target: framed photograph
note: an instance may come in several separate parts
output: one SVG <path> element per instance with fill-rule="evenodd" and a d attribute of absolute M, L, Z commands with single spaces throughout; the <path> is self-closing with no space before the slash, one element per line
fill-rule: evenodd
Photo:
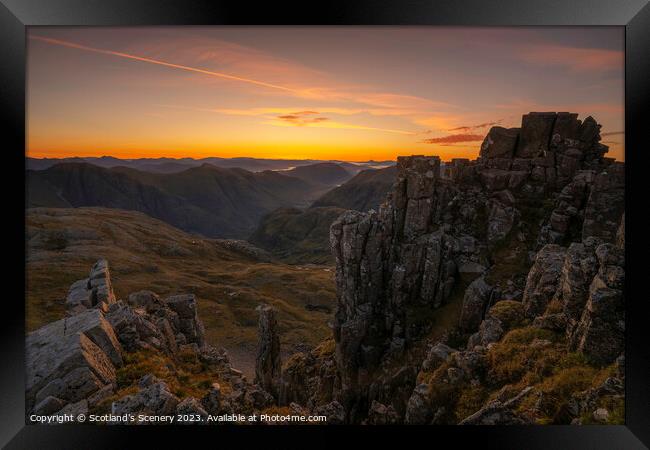
<path fill-rule="evenodd" d="M 129 448 L 135 436 L 164 443 L 233 438 L 240 447 L 259 437 L 271 448 L 344 443 L 343 433 L 402 446 L 408 438 L 503 449 L 644 449 L 650 444 L 650 359 L 644 279 L 647 228 L 643 226 L 644 186 L 632 192 L 631 183 L 645 181 L 650 69 L 650 8 L 645 1 L 378 1 L 251 5 L 225 1 L 2 1 L 0 35 L 6 243 L 5 289 L 0 443 L 8 448 Z"/>

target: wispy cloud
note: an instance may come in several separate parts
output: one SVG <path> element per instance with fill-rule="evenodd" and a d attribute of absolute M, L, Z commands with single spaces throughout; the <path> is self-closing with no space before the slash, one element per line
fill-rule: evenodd
<path fill-rule="evenodd" d="M 281 115 L 276 117 L 276 118 L 296 126 L 305 126 L 318 123 L 329 120 L 327 117 L 319 116 L 319 113 L 315 111 L 298 111 L 291 114 Z"/>
<path fill-rule="evenodd" d="M 624 59 L 623 51 L 619 51 L 599 48 L 586 48 L 555 45 L 547 44 L 543 45 L 525 46 L 520 55 L 522 59 L 530 63 L 541 65 L 549 65 L 562 66 L 572 71 L 580 72 L 587 71 L 600 71 L 619 70 L 623 67 Z"/>
<path fill-rule="evenodd" d="M 459 131 L 467 132 L 497 125 L 501 123 L 503 119 L 500 119 L 500 120 L 492 122 L 487 122 L 475 125 L 467 125 L 459 126 L 454 128 L 450 128 L 448 131 L 452 132 Z"/>
<path fill-rule="evenodd" d="M 425 139 L 421 142 L 429 144 L 452 144 L 470 142 L 483 141 L 484 137 L 483 135 L 473 134 L 453 134 L 455 135 L 450 135 L 439 137 Z"/>
<path fill-rule="evenodd" d="M 201 74 L 259 86 L 274 89 L 298 93 L 299 91 L 288 87 L 250 78 L 246 78 L 230 74 L 177 64 L 169 62 L 116 51 L 96 48 L 62 40 L 49 38 L 35 35 L 29 35 L 30 39 L 46 42 L 51 44 L 63 46 L 91 52 L 109 55 L 162 66 Z"/>
<path fill-rule="evenodd" d="M 419 119 L 425 118 L 434 111 L 456 108 L 451 104 L 412 95 L 375 90 L 369 85 L 347 85 L 332 79 L 325 74 L 295 63 L 244 46 L 223 41 L 207 42 L 201 40 L 174 44 L 165 40 L 143 43 L 126 51 L 118 51 L 100 48 L 69 41 L 30 34 L 29 39 L 54 45 L 147 63 L 218 79 L 226 80 L 243 85 L 253 86 L 275 92 L 320 103 L 342 103 L 350 106 L 318 107 L 319 112 L 325 114 L 337 114 L 347 116 L 362 114 L 380 117 L 401 117 L 417 125 Z M 281 107 L 239 109 L 217 108 L 195 108 L 209 112 L 218 112 L 222 114 L 260 116 L 275 115 L 279 119 L 294 125 L 304 125 L 311 122 L 323 122 L 330 119 L 326 117 L 308 119 L 287 117 L 294 113 L 296 109 Z M 356 125 L 355 128 L 386 130 L 385 128 Z M 414 134 L 410 131 L 391 130 L 405 134 Z M 214 66 L 231 70 L 214 70 Z M 310 81 L 317 83 L 311 86 Z"/>
<path fill-rule="evenodd" d="M 612 136 L 619 135 L 623 135 L 626 133 L 623 131 L 612 131 L 614 132 L 610 132 L 600 133 L 601 137 Z"/>
<path fill-rule="evenodd" d="M 239 116 L 254 116 L 264 119 L 261 123 L 267 125 L 291 127 L 296 126 L 341 129 L 376 131 L 405 135 L 414 135 L 419 134 L 416 132 L 389 128 L 377 127 L 334 121 L 327 117 L 322 116 L 324 111 L 306 110 L 294 110 L 287 108 L 262 108 L 244 109 L 240 110 L 236 109 L 222 109 L 198 108 L 176 105 L 166 105 L 162 104 L 157 106 L 167 108 L 234 115 Z"/>
<path fill-rule="evenodd" d="M 308 121 L 298 124 L 292 121 L 285 120 L 278 118 L 274 118 L 276 119 L 263 122 L 264 124 L 276 126 L 293 127 L 297 126 L 319 128 L 339 129 L 382 132 L 394 134 L 407 135 L 415 135 L 416 133 L 409 131 L 394 129 L 359 125 L 355 124 L 332 121 L 325 118 L 325 120 Z"/>

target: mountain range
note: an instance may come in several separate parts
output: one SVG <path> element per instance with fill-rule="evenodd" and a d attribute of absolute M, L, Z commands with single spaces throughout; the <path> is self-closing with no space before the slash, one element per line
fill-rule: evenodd
<path fill-rule="evenodd" d="M 295 167 L 285 170 L 268 170 L 254 172 L 239 168 L 222 168 L 207 163 L 177 171 L 172 170 L 180 162 L 166 161 L 155 164 L 167 167 L 166 171 L 149 171 L 126 166 L 103 167 L 86 162 L 62 162 L 41 170 L 27 170 L 27 207 L 102 207 L 138 211 L 163 221 L 184 231 L 214 238 L 247 238 L 253 233 L 265 249 L 275 251 L 278 242 L 284 242 L 280 247 L 285 248 L 288 242 L 302 241 L 306 236 L 320 235 L 315 240 L 323 244 L 316 251 L 312 242 L 307 245 L 310 249 L 299 253 L 304 256 L 312 254 L 316 259 L 308 259 L 309 263 L 329 259 L 327 226 L 311 229 L 317 215 L 326 214 L 317 221 L 334 220 L 330 208 L 317 208 L 302 219 L 296 215 L 295 208 L 307 208 L 311 206 L 332 206 L 336 209 L 352 209 L 365 210 L 376 206 L 391 186 L 395 168 L 367 169 L 354 175 L 351 165 L 323 162 Z M 262 225 L 259 220 L 277 210 L 279 218 L 271 218 Z M 271 224 L 278 236 L 268 239 L 266 227 Z M 287 208 L 292 211 L 292 221 L 285 221 Z M 116 158 L 100 158 L 105 166 Z M 286 256 L 286 250 L 280 250 L 281 256 Z M 290 224 L 291 229 L 283 229 Z"/>
<path fill-rule="evenodd" d="M 145 158 L 125 159 L 108 156 L 95 157 L 42 158 L 26 157 L 26 168 L 33 170 L 44 170 L 61 163 L 87 163 L 106 168 L 112 168 L 122 166 L 150 172 L 165 173 L 179 172 L 192 167 L 196 167 L 207 164 L 223 168 L 239 168 L 254 172 L 269 170 L 289 170 L 293 168 L 321 163 L 335 163 L 353 174 L 368 168 L 379 168 L 394 165 L 394 161 L 375 161 L 353 162 L 330 160 L 326 161 L 307 159 L 272 159 L 241 157 L 232 158 L 210 157 L 197 159 L 188 157 L 182 158 Z"/>
<path fill-rule="evenodd" d="M 104 168 L 86 163 L 64 163 L 39 171 L 29 170 L 27 174 L 27 189 L 28 207 L 75 207 L 96 206 L 139 211 L 164 221 L 180 229 L 208 237 L 242 238 L 251 233 L 263 215 L 279 207 L 305 207 L 327 188 L 320 184 L 313 184 L 275 171 L 251 172 L 237 168 L 226 169 L 206 164 L 179 172 L 166 174 L 147 172 L 125 167 Z"/>

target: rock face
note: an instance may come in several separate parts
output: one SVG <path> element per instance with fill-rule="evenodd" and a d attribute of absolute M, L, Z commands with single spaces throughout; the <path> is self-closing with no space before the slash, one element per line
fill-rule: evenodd
<path fill-rule="evenodd" d="M 580 264 L 583 247 L 590 238 L 610 242 L 618 238 L 623 204 L 623 164 L 602 157 L 608 148 L 600 143 L 599 126 L 591 116 L 580 122 L 574 113 L 530 113 L 523 117 L 521 128 L 493 127 L 486 136 L 477 161 L 454 159 L 441 174 L 438 157 L 411 156 L 398 158 L 396 183 L 378 211 L 345 213 L 331 225 L 330 240 L 336 262 L 337 308 L 333 327 L 337 373 L 340 384 L 339 400 L 345 408 L 347 422 L 361 422 L 391 406 L 398 416 L 420 417 L 416 405 L 425 403 L 423 393 L 402 399 L 390 382 L 410 350 L 427 331 L 426 311 L 432 311 L 448 301 L 462 274 L 480 275 L 465 291 L 459 328 L 467 333 L 477 332 L 471 343 L 479 347 L 498 340 L 508 327 L 497 317 L 484 315 L 490 305 L 502 299 L 522 298 L 525 315 L 541 326 L 576 328 L 575 347 L 592 354 L 591 346 L 608 349 L 606 360 L 619 348 L 614 337 L 596 344 L 595 338 L 604 326 L 592 317 L 604 314 L 618 321 L 617 296 L 600 281 L 586 289 L 583 284 L 593 280 L 587 264 Z M 492 268 L 528 252 L 533 255 L 533 267 L 523 281 L 503 280 L 503 274 L 493 273 Z M 557 317 L 541 319 L 554 298 L 567 310 Z M 410 374 L 402 380 L 412 391 L 417 382 Z M 492 259 L 503 248 L 519 252 Z M 430 411 L 426 420 L 432 420 L 437 411 Z M 603 277 L 616 278 L 611 269 Z M 497 278 L 496 286 L 486 280 Z M 441 410 L 437 420 L 448 414 Z M 573 242 L 577 247 L 566 249 Z"/>
<path fill-rule="evenodd" d="M 280 344 L 277 321 L 275 317 L 275 311 L 270 305 L 260 305 L 257 309 L 259 314 L 258 337 L 258 345 L 255 370 L 255 381 L 265 390 L 278 398 L 280 393 L 281 385 L 281 373 L 282 367 L 280 353 Z"/>
<path fill-rule="evenodd" d="M 66 303 L 68 307 L 65 318 L 48 324 L 29 334 L 26 338 L 26 389 L 27 411 L 61 411 L 86 409 L 112 394 L 116 381 L 116 370 L 122 366 L 125 353 L 146 349 L 173 355 L 178 351 L 180 345 L 193 345 L 209 354 L 212 350 L 205 347 L 203 327 L 196 310 L 196 298 L 192 295 L 180 295 L 161 300 L 154 292 L 142 291 L 131 294 L 126 302 L 116 299 L 112 289 L 108 264 L 105 260 L 100 260 L 92 267 L 89 278 L 75 282 L 70 289 Z M 125 399 L 123 403 L 135 410 L 134 401 L 139 401 L 144 409 L 149 410 L 149 403 L 141 399 Z"/>
<path fill-rule="evenodd" d="M 600 266 L 597 273 L 593 278 L 589 286 L 587 303 L 574 330 L 569 332 L 570 345 L 572 349 L 582 352 L 597 362 L 604 365 L 613 361 L 624 349 L 624 333 L 625 329 L 623 288 L 625 275 L 624 264 L 624 251 L 611 244 L 602 244 L 596 248 L 596 254 Z"/>
<path fill-rule="evenodd" d="M 79 401 L 89 396 L 105 386 L 115 382 L 115 367 L 104 351 L 82 332 L 66 333 L 63 321 L 68 319 L 63 319 L 36 331 L 27 337 L 26 346 L 26 389 L 27 411 L 50 396 L 66 404 Z"/>
<path fill-rule="evenodd" d="M 526 314 L 530 317 L 534 317 L 543 313 L 549 302 L 554 296 L 564 260 L 566 249 L 558 245 L 550 244 L 542 248 L 537 254 L 533 265 L 528 274 L 526 285 L 523 296 L 523 303 Z"/>

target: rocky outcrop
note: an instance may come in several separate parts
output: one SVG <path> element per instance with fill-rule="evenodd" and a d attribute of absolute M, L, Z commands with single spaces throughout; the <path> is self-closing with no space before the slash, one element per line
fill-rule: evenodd
<path fill-rule="evenodd" d="M 277 321 L 275 317 L 275 311 L 270 305 L 261 305 L 256 308 L 259 314 L 258 329 L 258 344 L 255 369 L 255 382 L 265 390 L 278 398 L 281 390 L 281 371 L 282 369 L 280 351 L 280 344 Z"/>
<path fill-rule="evenodd" d="M 142 291 L 131 294 L 126 301 L 116 299 L 113 291 L 107 262 L 101 259 L 92 267 L 89 278 L 73 283 L 67 299 L 67 317 L 41 327 L 26 337 L 26 387 L 27 411 L 42 414 L 75 411 L 85 411 L 114 394 L 117 381 L 117 372 L 124 364 L 125 354 L 141 350 L 148 350 L 174 356 L 180 348 L 192 346 L 206 364 L 219 364 L 229 367 L 227 360 L 216 350 L 205 344 L 203 326 L 198 316 L 195 297 L 191 295 L 178 295 L 162 300 L 153 292 Z M 115 401 L 114 411 L 144 412 L 154 414 L 173 412 L 178 400 L 169 390 L 165 383 L 145 377 L 140 384 L 142 389 L 136 394 Z"/>
<path fill-rule="evenodd" d="M 48 397 L 54 397 L 50 401 L 59 401 L 65 404 L 77 402 L 88 397 L 107 385 L 115 383 L 116 379 L 115 366 L 103 350 L 82 332 L 66 333 L 64 324 L 65 318 L 28 335 L 26 342 L 26 398 L 28 411 Z"/>
<path fill-rule="evenodd" d="M 463 333 L 474 333 L 466 347 L 480 349 L 500 340 L 512 325 L 495 314 L 485 314 L 491 305 L 502 299 L 522 300 L 521 320 L 534 321 L 536 328 L 560 330 L 579 327 L 576 347 L 588 353 L 594 334 L 585 330 L 603 330 L 599 322 L 589 318 L 593 315 L 618 317 L 613 293 L 594 283 L 593 305 L 586 307 L 589 299 L 583 282 L 591 284 L 595 274 L 589 273 L 589 253 L 596 242 L 617 240 L 623 201 L 623 165 L 603 157 L 608 148 L 600 143 L 599 126 L 591 116 L 581 121 L 574 113 L 531 113 L 523 116 L 521 128 L 493 127 L 486 136 L 477 161 L 459 159 L 449 162 L 441 173 L 438 157 L 411 156 L 398 158 L 396 183 L 378 211 L 345 213 L 331 226 L 330 239 L 336 263 L 337 309 L 333 326 L 337 374 L 340 385 L 338 396 L 350 422 L 361 422 L 391 406 L 398 416 L 413 423 L 449 420 L 449 411 L 427 410 L 425 415 L 421 408 L 432 408 L 424 388 L 416 387 L 415 377 L 404 378 L 414 389 L 404 402 L 391 385 L 388 374 L 406 366 L 427 328 L 426 315 L 447 302 L 463 274 L 479 275 L 465 290 L 458 329 Z M 527 276 L 509 278 L 503 270 L 524 271 L 533 263 Z M 456 379 L 463 369 L 451 366 L 450 379 Z M 503 419 L 475 418 L 469 422 L 499 422 Z M 613 339 L 595 346 L 617 348 Z M 546 311 L 559 306 L 563 311 Z M 522 262 L 520 255 L 530 255 Z"/>
<path fill-rule="evenodd" d="M 569 332 L 570 348 L 581 352 L 600 364 L 607 364 L 613 361 L 624 349 L 624 334 L 625 328 L 623 287 L 625 275 L 623 250 L 618 248 L 612 244 L 603 244 L 597 247 L 596 252 L 600 267 L 590 284 L 587 302 L 580 319 L 574 330 Z"/>
<path fill-rule="evenodd" d="M 196 297 L 192 294 L 183 294 L 169 297 L 165 299 L 165 305 L 178 315 L 178 332 L 183 333 L 188 343 L 196 343 L 199 347 L 203 347 L 205 343 L 205 334 L 203 325 L 198 316 L 197 303 Z"/>
<path fill-rule="evenodd" d="M 316 348 L 304 353 L 295 353 L 286 363 L 282 373 L 283 384 L 282 403 L 296 402 L 310 409 L 330 402 L 337 396 L 340 389 L 340 380 L 337 369 L 334 352 L 334 342 L 330 340 L 322 343 Z M 343 421 L 346 415 L 343 414 Z"/>
<path fill-rule="evenodd" d="M 98 308 L 105 311 L 107 307 L 116 302 L 110 278 L 110 273 L 107 260 L 101 259 L 94 264 L 91 270 L 88 278 L 76 282 L 71 285 L 66 301 L 67 315 L 73 315 L 86 309 L 93 308 Z"/>
<path fill-rule="evenodd" d="M 524 298 L 527 314 L 535 319 L 535 327 L 566 332 L 569 350 L 583 353 L 596 363 L 603 365 L 610 364 L 624 349 L 624 284 L 625 276 L 623 214 L 618 225 L 609 224 L 608 229 L 617 230 L 616 234 L 605 234 L 610 242 L 603 243 L 602 229 L 597 230 L 597 237 L 588 236 L 581 242 L 574 242 L 566 249 L 553 245 L 547 245 L 537 254 L 536 261 L 541 260 L 543 264 L 535 264 L 529 274 L 527 288 Z M 548 314 L 544 312 L 551 297 L 561 308 L 561 312 Z M 564 255 L 560 261 L 559 255 Z"/>

